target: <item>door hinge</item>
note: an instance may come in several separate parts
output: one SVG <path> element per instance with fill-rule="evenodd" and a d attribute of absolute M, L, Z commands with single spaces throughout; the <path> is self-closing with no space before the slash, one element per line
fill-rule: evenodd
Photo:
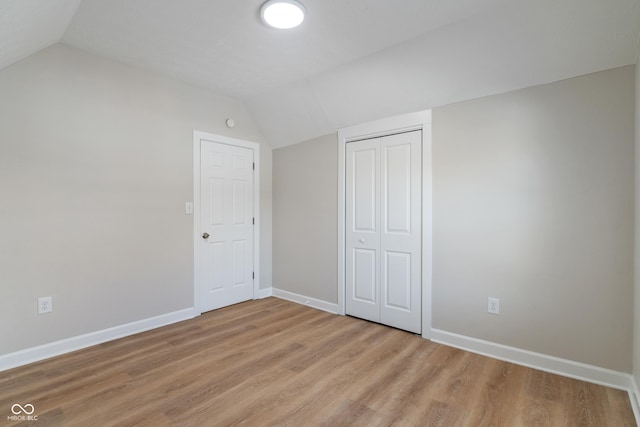
<path fill-rule="evenodd" d="M 252 222 L 254 226 L 255 224 L 255 217 L 253 217 Z"/>
<path fill-rule="evenodd" d="M 255 162 L 253 162 L 253 170 L 255 170 Z"/>
<path fill-rule="evenodd" d="M 255 272 L 252 273 L 252 278 L 255 279 Z"/>

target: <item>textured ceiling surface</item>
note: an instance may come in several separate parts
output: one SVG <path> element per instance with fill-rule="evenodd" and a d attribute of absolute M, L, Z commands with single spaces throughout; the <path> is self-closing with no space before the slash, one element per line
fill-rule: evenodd
<path fill-rule="evenodd" d="M 346 125 L 575 76 L 636 62 L 640 17 L 640 0 L 302 0 L 309 14 L 300 28 L 282 31 L 266 28 L 259 19 L 259 0 L 0 0 L 0 69 L 54 43 L 61 42 L 107 58 L 127 63 L 245 101 L 267 141 L 276 148 L 332 132 Z"/>

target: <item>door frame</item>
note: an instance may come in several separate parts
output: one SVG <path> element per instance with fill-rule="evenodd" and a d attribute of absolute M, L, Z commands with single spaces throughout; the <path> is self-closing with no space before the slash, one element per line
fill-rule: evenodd
<path fill-rule="evenodd" d="M 343 128 L 338 131 L 338 314 L 345 315 L 346 287 L 346 258 L 345 238 L 346 230 L 346 143 L 416 130 L 422 130 L 422 263 L 421 269 L 422 279 L 422 338 L 431 339 L 432 315 L 431 307 L 432 303 L 432 160 L 431 109 L 418 112 L 397 116 Z"/>
<path fill-rule="evenodd" d="M 193 135 L 193 198 L 194 202 L 193 211 L 193 237 L 194 259 L 194 306 L 198 312 L 203 313 L 199 289 L 204 278 L 199 275 L 201 261 L 199 247 L 201 231 L 200 226 L 201 190 L 200 186 L 201 170 L 201 141 L 203 140 L 252 150 L 254 154 L 255 169 L 253 175 L 253 206 L 255 222 L 253 233 L 253 270 L 255 274 L 253 281 L 253 300 L 259 295 L 260 277 L 260 188 L 260 147 L 258 143 L 194 130 Z"/>

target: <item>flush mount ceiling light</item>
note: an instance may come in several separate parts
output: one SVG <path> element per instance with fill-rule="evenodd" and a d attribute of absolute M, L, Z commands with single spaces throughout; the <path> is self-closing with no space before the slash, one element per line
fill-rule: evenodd
<path fill-rule="evenodd" d="M 279 29 L 288 29 L 296 27 L 301 24 L 305 16 L 305 9 L 302 4 L 295 0 L 268 0 L 261 6 L 261 18 L 269 26 Z"/>

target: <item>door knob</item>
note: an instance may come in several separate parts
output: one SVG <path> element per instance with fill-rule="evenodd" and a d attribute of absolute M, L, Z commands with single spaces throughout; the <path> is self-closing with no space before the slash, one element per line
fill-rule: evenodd
<path fill-rule="evenodd" d="M 360 238 L 359 241 L 362 245 L 365 241 L 365 239 L 364 238 Z"/>
<path fill-rule="evenodd" d="M 205 233 L 202 234 L 202 238 L 204 239 L 208 239 L 210 236 L 209 234 L 205 232 Z"/>

